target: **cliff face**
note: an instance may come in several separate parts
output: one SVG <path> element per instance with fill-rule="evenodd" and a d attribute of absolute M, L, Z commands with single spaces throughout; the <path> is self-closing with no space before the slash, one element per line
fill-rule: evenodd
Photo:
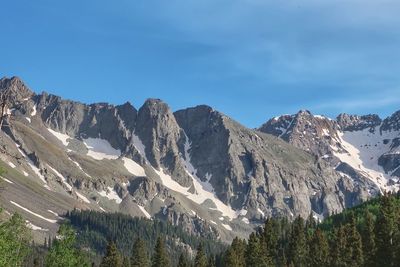
<path fill-rule="evenodd" d="M 349 178 L 348 174 L 352 169 L 338 171 L 334 163 L 344 163 L 335 156 L 336 150 L 345 151 L 339 146 L 341 124 L 324 118 L 317 118 L 306 112 L 273 120 L 258 130 L 249 129 L 207 106 L 190 108 L 173 113 L 165 102 L 155 99 L 148 99 L 138 111 L 129 103 L 118 106 L 102 103 L 87 105 L 44 93 L 36 95 L 18 78 L 0 80 L 0 90 L 11 90 L 10 114 L 0 135 L 1 160 L 8 171 L 4 177 L 10 181 L 1 197 L 2 204 L 10 211 L 19 210 L 31 221 L 45 229 L 56 230 L 55 216 L 75 207 L 108 211 L 121 211 L 132 215 L 167 220 L 195 234 L 211 233 L 225 241 L 237 235 L 245 236 L 267 216 L 307 217 L 311 213 L 320 218 L 326 215 L 360 203 L 378 192 L 377 186 L 363 176 Z M 395 164 L 396 160 L 382 157 L 382 165 L 391 170 Z M 44 220 L 25 211 L 27 209 L 50 220 Z M 332 159 L 327 161 L 326 153 Z"/>

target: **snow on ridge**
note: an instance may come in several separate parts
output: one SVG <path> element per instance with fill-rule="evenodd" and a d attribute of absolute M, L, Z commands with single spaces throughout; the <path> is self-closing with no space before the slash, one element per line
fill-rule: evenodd
<path fill-rule="evenodd" d="M 184 195 L 195 203 L 200 204 L 204 203 L 207 199 L 211 200 L 215 205 L 218 211 L 222 212 L 223 216 L 227 216 L 231 219 L 234 219 L 238 217 L 238 213 L 229 206 L 224 203 L 215 195 L 214 190 L 212 186 L 208 181 L 204 182 L 196 175 L 197 171 L 191 163 L 190 158 L 189 150 L 191 145 L 188 137 L 186 135 L 185 152 L 185 158 L 182 160 L 185 166 L 185 169 L 187 173 L 192 179 L 193 184 L 195 189 L 195 193 L 188 192 L 190 187 L 184 187 L 174 180 L 173 180 L 171 176 L 166 174 L 162 168 L 158 171 L 159 170 L 154 169 L 159 176 L 162 181 L 163 185 L 170 189 L 180 193 Z"/>
<path fill-rule="evenodd" d="M 112 187 L 108 187 L 108 192 L 104 190 L 97 193 L 100 193 L 98 194 L 109 199 L 110 200 L 115 200 L 117 204 L 119 204 L 123 201 L 122 200 L 117 193 Z"/>
<path fill-rule="evenodd" d="M 68 146 L 69 142 L 68 139 L 72 139 L 71 137 L 66 134 L 61 133 L 53 130 L 49 128 L 47 128 L 49 132 L 59 140 L 61 141 L 64 146 Z"/>
<path fill-rule="evenodd" d="M 72 186 L 69 184 L 68 183 L 66 178 L 60 173 L 55 169 L 49 165 L 47 166 L 60 178 L 61 178 L 63 183 L 68 189 L 69 190 L 71 191 L 72 190 Z"/>
<path fill-rule="evenodd" d="M 16 168 L 16 165 L 14 163 L 10 162 L 8 162 L 8 165 L 12 168 Z"/>
<path fill-rule="evenodd" d="M 226 224 L 222 224 L 222 225 L 226 230 L 231 231 L 234 229 L 230 228 L 232 227 Z"/>
<path fill-rule="evenodd" d="M 31 118 L 27 117 L 25 117 L 26 120 L 30 123 L 31 123 Z"/>
<path fill-rule="evenodd" d="M 6 182 L 10 184 L 15 184 L 13 182 L 8 179 L 1 176 L 0 177 L 1 178 Z"/>
<path fill-rule="evenodd" d="M 85 172 L 79 163 L 73 160 L 69 157 L 67 158 L 76 165 L 87 177 L 92 178 L 90 175 Z"/>
<path fill-rule="evenodd" d="M 145 150 L 145 146 L 144 145 L 138 136 L 134 134 L 132 134 L 132 139 L 134 146 L 138 151 L 140 155 L 141 154 L 147 161 Z"/>
<path fill-rule="evenodd" d="M 354 131 L 338 132 L 339 139 L 343 147 L 348 153 L 342 153 L 332 146 L 334 155 L 344 162 L 348 164 L 353 168 L 359 171 L 368 177 L 380 188 L 383 190 L 389 190 L 398 189 L 399 185 L 389 186 L 386 184 L 392 177 L 385 173 L 384 169 L 377 163 L 380 156 L 390 150 L 390 142 L 384 145 L 383 139 L 393 139 L 398 136 L 398 132 L 384 132 L 376 131 L 372 133 L 367 129 L 359 131 Z"/>
<path fill-rule="evenodd" d="M 97 160 L 110 159 L 110 160 L 119 158 L 122 152 L 118 149 L 113 148 L 109 142 L 107 140 L 99 138 L 88 138 L 83 140 L 84 143 L 88 150 L 87 155 Z"/>
<path fill-rule="evenodd" d="M 59 214 L 53 211 L 48 209 L 47 211 L 52 214 L 58 217 L 60 217 Z"/>
<path fill-rule="evenodd" d="M 76 195 L 83 201 L 86 203 L 90 204 L 90 202 L 88 198 L 87 198 L 82 194 L 77 191 L 75 191 Z"/>
<path fill-rule="evenodd" d="M 36 231 L 45 231 L 45 232 L 49 231 L 49 229 L 45 229 L 35 225 L 30 222 L 31 221 L 26 220 L 26 226 L 30 229 Z"/>
<path fill-rule="evenodd" d="M 138 204 L 139 209 L 140 209 L 147 219 L 151 219 L 151 215 L 147 212 L 143 206 L 139 205 Z"/>
<path fill-rule="evenodd" d="M 22 156 L 26 159 L 27 163 L 33 171 L 39 178 L 40 180 L 44 182 L 44 187 L 49 190 L 51 190 L 47 183 L 46 179 L 45 178 L 41 173 L 39 168 L 37 168 L 29 157 L 21 150 L 19 145 L 16 142 L 15 144 L 17 148 L 17 149 Z M 28 175 L 25 171 L 23 172 L 25 176 L 29 176 Z"/>
<path fill-rule="evenodd" d="M 134 161 L 133 160 L 126 157 L 123 157 L 122 160 L 127 171 L 136 176 L 146 176 L 146 174 L 144 168 Z"/>
<path fill-rule="evenodd" d="M 37 107 L 35 104 L 30 115 L 33 116 L 35 116 L 37 113 Z"/>
<path fill-rule="evenodd" d="M 22 171 L 24 176 L 27 177 L 29 175 L 26 171 Z"/>
<path fill-rule="evenodd" d="M 58 221 L 56 220 L 49 219 L 30 210 L 13 201 L 10 201 L 10 203 L 29 213 L 35 216 L 51 223 L 55 223 Z"/>

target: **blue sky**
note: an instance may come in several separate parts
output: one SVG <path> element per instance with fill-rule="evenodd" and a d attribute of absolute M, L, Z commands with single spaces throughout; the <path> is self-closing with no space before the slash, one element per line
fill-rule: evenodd
<path fill-rule="evenodd" d="M 322 114 L 334 117 L 341 112 L 354 113 L 377 113 L 385 117 L 400 108 L 400 1 L 352 0 L 291 0 L 279 1 L 257 0 L 117 0 L 113 1 L 95 0 L 66 1 L 42 0 L 15 0 L 2 2 L 0 54 L 0 76 L 19 76 L 36 92 L 47 91 L 67 98 L 89 103 L 104 101 L 118 104 L 129 101 L 139 108 L 148 97 L 162 98 L 174 110 L 206 103 L 250 127 L 257 127 L 269 118 L 277 115 L 296 112 L 300 109 L 309 109 L 315 114 Z"/>

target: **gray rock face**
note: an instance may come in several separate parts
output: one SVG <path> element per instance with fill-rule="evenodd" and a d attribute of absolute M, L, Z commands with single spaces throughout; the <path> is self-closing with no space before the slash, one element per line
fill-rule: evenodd
<path fill-rule="evenodd" d="M 353 119 L 342 116 L 341 123 L 304 111 L 270 120 L 258 130 L 249 129 L 208 106 L 199 106 L 178 111 L 173 113 L 167 104 L 157 99 L 148 99 L 138 111 L 129 103 L 117 106 L 105 103 L 85 104 L 68 100 L 46 93 L 36 95 L 17 78 L 0 80 L 0 90 L 13 90 L 13 111 L 8 123 L 8 127 L 0 141 L 8 154 L 0 154 L 0 160 L 15 168 L 16 179 L 34 187 L 30 188 L 36 199 L 42 199 L 43 203 L 52 202 L 64 211 L 74 207 L 126 212 L 134 216 L 151 217 L 169 221 L 195 234 L 202 235 L 212 234 L 226 241 L 237 235 L 245 236 L 266 217 L 281 216 L 292 218 L 299 215 L 305 217 L 312 213 L 318 216 L 323 216 L 357 204 L 369 198 L 376 187 L 350 166 L 340 165 L 337 172 L 334 168 L 341 162 L 334 155 L 341 145 L 340 127 L 352 127 L 359 130 Z M 398 159 L 382 159 L 382 164 L 392 170 Z M 46 198 L 48 191 L 70 201 L 57 202 L 56 197 Z M 92 148 L 86 145 L 88 138 L 96 139 Z M 34 210 L 39 214 L 51 208 L 44 205 L 42 210 Z M 17 196 L 23 192 L 13 192 L 12 196 Z M 393 122 L 385 123 L 394 129 Z M 360 121 L 369 121 L 373 119 L 364 118 Z"/>
<path fill-rule="evenodd" d="M 331 146 L 336 146 L 338 138 L 337 132 L 339 128 L 337 123 L 325 117 L 312 115 L 309 111 L 301 111 L 294 115 L 287 115 L 275 118 L 270 120 L 259 128 L 260 131 L 274 135 L 279 137 L 297 147 L 318 156 L 332 159 L 332 151 Z"/>
<path fill-rule="evenodd" d="M 368 128 L 372 131 L 377 127 L 381 125 L 382 121 L 382 120 L 378 115 L 374 114 L 359 116 L 358 115 L 340 114 L 337 118 L 337 122 L 343 131 L 358 131 L 363 130 Z"/>

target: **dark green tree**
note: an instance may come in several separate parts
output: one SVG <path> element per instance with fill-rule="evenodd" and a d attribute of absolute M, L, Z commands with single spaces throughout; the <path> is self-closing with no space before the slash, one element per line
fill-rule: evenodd
<path fill-rule="evenodd" d="M 245 262 L 247 267 L 256 267 L 265 266 L 265 264 L 263 260 L 260 241 L 258 237 L 255 233 L 251 233 L 248 242 L 245 254 Z"/>
<path fill-rule="evenodd" d="M 123 260 L 121 255 L 117 248 L 115 243 L 111 241 L 110 241 L 107 246 L 106 253 L 101 262 L 100 267 L 122 267 L 122 262 Z"/>
<path fill-rule="evenodd" d="M 346 266 L 346 262 L 345 260 L 347 252 L 346 249 L 347 249 L 347 245 L 346 234 L 344 226 L 341 226 L 334 230 L 333 238 L 331 246 L 331 253 L 330 262 L 332 267 L 344 267 Z"/>
<path fill-rule="evenodd" d="M 166 267 L 170 266 L 170 263 L 165 246 L 163 238 L 159 237 L 158 236 L 156 244 L 152 261 L 152 267 Z"/>
<path fill-rule="evenodd" d="M 361 236 L 357 229 L 356 223 L 356 219 L 353 212 L 350 212 L 349 217 L 349 223 L 345 226 L 346 230 L 345 229 L 346 235 L 346 248 L 347 254 L 346 252 L 347 258 L 346 257 L 347 265 L 348 266 L 357 267 L 362 266 L 364 261 L 363 257 L 362 242 Z"/>
<path fill-rule="evenodd" d="M 65 224 L 62 224 L 58 232 L 58 238 L 54 242 L 46 257 L 45 266 L 50 267 L 73 267 L 77 266 L 82 267 L 86 267 L 90 266 L 90 265 L 85 255 L 77 248 L 76 243 L 76 239 L 74 230 L 69 226 Z"/>
<path fill-rule="evenodd" d="M 327 240 L 325 236 L 321 230 L 317 229 L 312 236 L 312 237 L 309 244 L 309 254 L 308 258 L 309 264 L 307 265 L 314 267 L 324 266 L 328 266 L 329 264 L 329 245 Z"/>
<path fill-rule="evenodd" d="M 178 267 L 190 267 L 190 264 L 188 259 L 184 253 L 181 253 L 180 258 L 179 256 Z"/>
<path fill-rule="evenodd" d="M 207 267 L 207 265 L 208 261 L 206 256 L 204 252 L 203 245 L 201 244 L 199 244 L 198 248 L 197 246 L 197 251 L 194 264 L 195 267 Z"/>
<path fill-rule="evenodd" d="M 305 266 L 307 258 L 307 248 L 305 232 L 304 221 L 299 215 L 294 221 L 292 225 L 292 230 L 290 235 L 289 246 L 289 255 L 288 253 L 289 262 L 293 264 L 296 267 L 300 267 Z"/>
<path fill-rule="evenodd" d="M 135 242 L 133 246 L 130 261 L 131 267 L 148 267 L 150 264 L 149 258 L 147 250 L 145 241 L 140 238 L 138 238 Z"/>
<path fill-rule="evenodd" d="M 376 243 L 377 249 L 376 254 L 377 266 L 384 266 L 388 267 L 397 265 L 395 262 L 396 248 L 394 244 L 395 237 L 397 233 L 396 220 L 396 208 L 395 204 L 394 199 L 390 194 L 385 193 L 381 198 L 381 206 L 379 214 L 376 222 L 378 227 L 375 227 L 376 233 Z"/>
<path fill-rule="evenodd" d="M 364 214 L 365 223 L 364 226 L 362 233 L 363 252 L 364 258 L 364 265 L 367 267 L 371 267 L 375 266 L 375 262 L 374 262 L 376 254 L 375 232 L 374 219 L 372 213 L 367 210 Z"/>

